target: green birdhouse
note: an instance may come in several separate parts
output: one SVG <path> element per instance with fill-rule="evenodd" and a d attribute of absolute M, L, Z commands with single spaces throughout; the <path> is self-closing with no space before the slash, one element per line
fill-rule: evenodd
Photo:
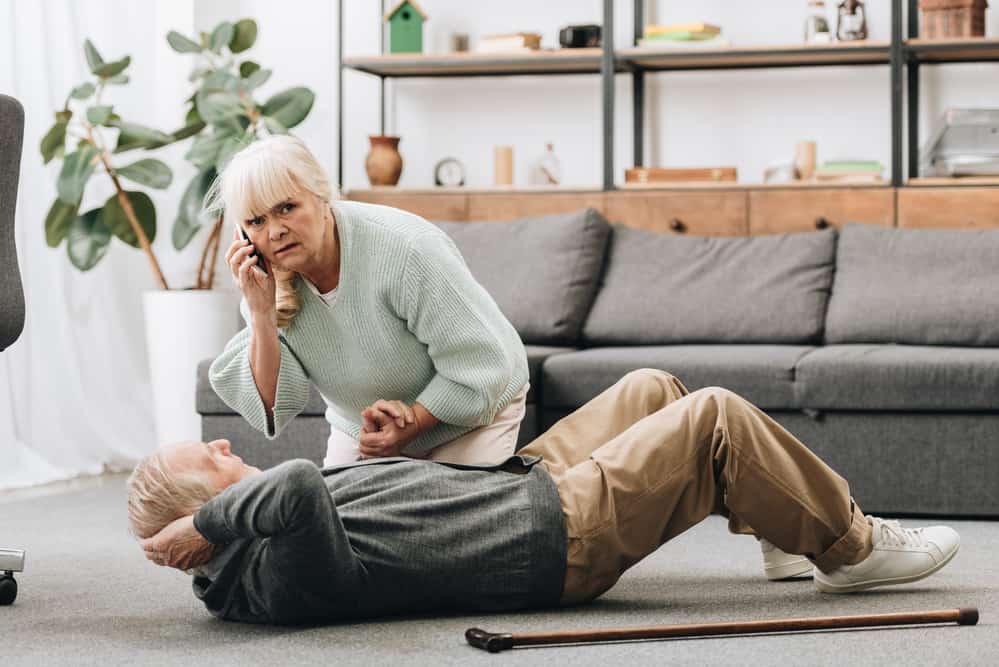
<path fill-rule="evenodd" d="M 418 5 L 413 0 L 402 0 L 384 15 L 384 20 L 389 23 L 390 38 L 389 43 L 389 53 L 421 53 L 423 42 L 423 25 L 428 17 Z"/>

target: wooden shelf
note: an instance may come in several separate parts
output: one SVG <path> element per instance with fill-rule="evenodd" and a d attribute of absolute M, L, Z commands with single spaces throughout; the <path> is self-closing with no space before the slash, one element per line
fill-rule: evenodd
<path fill-rule="evenodd" d="M 786 45 L 753 47 L 737 46 L 715 49 L 638 47 L 621 50 L 617 54 L 619 58 L 635 67 L 647 70 L 673 70 L 782 67 L 879 64 L 890 64 L 890 43 L 880 41 L 864 41 L 856 43 L 838 43 L 819 45 Z"/>
<path fill-rule="evenodd" d="M 442 195 L 457 194 L 552 194 L 563 193 L 588 193 L 603 192 L 599 185 L 588 186 L 470 186 L 448 187 L 440 186 L 403 188 L 396 186 L 374 186 L 367 188 L 352 188 L 346 194 L 358 193 L 416 195 L 438 194 Z"/>
<path fill-rule="evenodd" d="M 945 40 L 914 39 L 906 41 L 905 48 L 911 61 L 925 63 L 968 62 L 983 62 L 999 60 L 999 39 L 984 37 L 974 37 L 961 39 Z"/>
<path fill-rule="evenodd" d="M 926 177 L 912 178 L 907 181 L 906 185 L 914 187 L 960 187 L 983 186 L 999 186 L 999 176 L 966 176 L 962 177 Z"/>
<path fill-rule="evenodd" d="M 379 56 L 344 58 L 344 67 L 383 77 L 426 77 L 515 75 L 600 73 L 602 49 L 598 48 L 540 50 L 533 53 L 487 53 L 391 54 Z"/>

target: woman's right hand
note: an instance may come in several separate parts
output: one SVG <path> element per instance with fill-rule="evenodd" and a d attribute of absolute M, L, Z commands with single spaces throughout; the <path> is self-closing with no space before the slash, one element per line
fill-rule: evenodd
<path fill-rule="evenodd" d="M 234 240 L 226 253 L 226 261 L 229 266 L 234 282 L 238 287 L 247 301 L 248 308 L 253 316 L 261 315 L 268 318 L 273 317 L 276 306 L 276 296 L 275 281 L 272 273 L 266 273 L 258 267 L 259 257 L 249 257 L 254 248 L 249 242 L 242 238 L 237 229 L 234 227 Z"/>

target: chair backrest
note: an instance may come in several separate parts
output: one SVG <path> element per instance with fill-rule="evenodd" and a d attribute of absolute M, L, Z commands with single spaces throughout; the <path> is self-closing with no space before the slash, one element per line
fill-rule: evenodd
<path fill-rule="evenodd" d="M 11 345 L 19 336 L 23 328 L 25 312 L 23 289 L 18 266 L 14 234 L 14 223 L 24 127 L 24 109 L 18 101 L 5 95 L 0 95 L 0 352 Z"/>

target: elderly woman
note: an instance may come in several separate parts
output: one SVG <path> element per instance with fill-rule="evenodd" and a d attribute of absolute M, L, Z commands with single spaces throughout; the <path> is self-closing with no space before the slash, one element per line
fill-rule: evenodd
<path fill-rule="evenodd" d="M 210 368 L 211 385 L 223 400 L 272 440 L 306 404 L 313 383 L 327 402 L 326 417 L 331 427 L 325 464 L 330 466 L 363 458 L 402 455 L 461 463 L 488 463 L 505 459 L 514 452 L 528 388 L 526 354 L 519 336 L 486 291 L 474 279 L 452 241 L 434 225 L 415 215 L 388 207 L 335 200 L 323 169 L 301 141 L 289 136 L 274 136 L 246 147 L 232 159 L 209 194 L 207 209 L 223 212 L 234 227 L 234 239 L 225 256 L 243 298 L 241 309 L 249 325 L 232 339 Z"/>

